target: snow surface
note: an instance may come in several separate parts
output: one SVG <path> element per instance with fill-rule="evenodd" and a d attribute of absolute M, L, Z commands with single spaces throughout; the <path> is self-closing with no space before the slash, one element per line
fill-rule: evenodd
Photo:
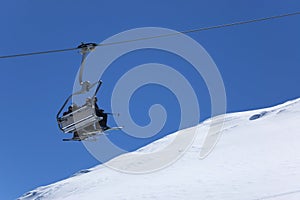
<path fill-rule="evenodd" d="M 210 119 L 194 127 L 174 133 L 127 155 L 141 153 L 147 153 L 156 151 L 169 143 L 178 133 L 183 137 L 188 136 L 188 130 L 199 128 L 197 136 L 193 143 L 183 156 L 171 165 L 161 170 L 146 174 L 130 174 L 119 172 L 102 165 L 89 169 L 81 171 L 69 178 L 47 186 L 40 187 L 23 195 L 19 200 L 44 199 L 85 200 L 94 199 L 116 200 L 165 199 L 171 200 L 175 199 L 204 200 L 256 200 L 260 199 L 275 200 L 300 200 L 300 98 L 274 107 L 254 111 L 226 114 L 221 138 L 211 153 L 204 159 L 200 159 L 199 155 L 205 135 L 209 126 L 214 126 L 214 120 Z M 147 159 L 143 164 L 147 165 Z"/>

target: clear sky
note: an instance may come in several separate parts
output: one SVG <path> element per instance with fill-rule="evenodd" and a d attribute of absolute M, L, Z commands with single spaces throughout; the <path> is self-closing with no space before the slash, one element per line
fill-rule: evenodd
<path fill-rule="evenodd" d="M 125 30 L 142 27 L 163 27 L 179 31 L 210 26 L 244 20 L 300 11 L 300 2 L 291 0 L 279 1 L 268 0 L 242 1 L 237 0 L 187 1 L 168 0 L 162 1 L 155 0 L 149 1 L 100 1 L 92 0 L 82 1 L 66 0 L 60 1 L 13 0 L 2 2 L 0 7 L 1 35 L 0 55 L 12 54 L 55 49 L 75 47 L 82 42 L 94 42 L 99 43 L 109 37 Z M 2 143 L 0 147 L 0 199 L 13 199 L 36 187 L 49 184 L 65 178 L 82 169 L 91 167 L 100 163 L 79 143 L 62 143 L 63 136 L 57 127 L 55 115 L 67 96 L 72 92 L 73 85 L 80 61 L 80 54 L 74 50 L 70 52 L 49 54 L 0 60 L 1 109 L 1 133 Z M 287 18 L 189 34 L 195 40 L 204 47 L 216 63 L 224 81 L 227 98 L 227 112 L 234 112 L 272 106 L 300 96 L 299 88 L 300 60 L 300 15 Z M 128 69 L 139 64 L 151 62 L 161 62 L 169 65 L 186 64 L 181 60 L 164 52 L 150 50 L 146 52 L 137 52 L 121 58 L 114 63 L 115 70 L 124 66 Z M 127 150 L 133 150 L 175 130 L 174 125 L 178 122 L 175 117 L 161 135 L 147 140 L 139 140 L 126 137 L 119 133 L 113 137 L 119 136 L 118 142 Z M 155 86 L 149 89 L 147 98 L 142 100 L 134 99 L 131 106 L 141 108 L 134 111 L 137 116 L 143 115 L 145 106 L 160 100 L 155 93 Z M 99 94 L 102 99 L 101 106 L 109 111 L 110 95 L 105 95 L 110 89 L 109 80 L 116 78 L 113 74 L 101 77 L 104 83 Z M 197 95 L 203 100 L 201 106 L 201 121 L 209 117 L 209 97 L 202 81 L 200 91 Z M 161 100 L 169 110 L 176 110 L 177 103 L 168 103 L 168 99 L 175 98 L 166 91 L 166 99 Z M 147 124 L 147 117 L 136 117 L 137 123 Z M 193 74 L 187 70 L 181 73 Z M 115 123 L 110 119 L 109 124 Z M 138 96 L 141 91 L 136 91 Z"/>

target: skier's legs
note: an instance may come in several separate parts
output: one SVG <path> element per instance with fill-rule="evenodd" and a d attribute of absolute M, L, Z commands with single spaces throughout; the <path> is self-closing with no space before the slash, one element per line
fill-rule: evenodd
<path fill-rule="evenodd" d="M 99 121 L 99 125 L 102 127 L 107 127 L 107 114 L 105 113 L 104 112 L 101 116 L 103 119 Z"/>
<path fill-rule="evenodd" d="M 73 136 L 73 138 L 79 138 L 79 135 L 77 131 L 74 131 Z"/>

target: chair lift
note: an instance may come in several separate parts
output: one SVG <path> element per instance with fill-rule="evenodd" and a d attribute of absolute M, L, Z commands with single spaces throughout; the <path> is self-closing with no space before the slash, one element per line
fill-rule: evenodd
<path fill-rule="evenodd" d="M 92 84 L 88 81 L 82 81 L 82 77 L 84 68 L 85 60 L 87 55 L 90 51 L 94 50 L 97 44 L 93 43 L 87 43 L 85 44 L 83 43 L 77 47 L 81 49 L 82 59 L 80 68 L 79 77 L 79 82 L 81 86 L 81 90 L 70 95 L 66 100 L 63 105 L 60 109 L 56 116 L 57 121 L 59 129 L 64 133 L 74 133 L 76 130 L 79 135 L 84 136 L 84 133 L 94 133 L 104 131 L 98 126 L 98 122 L 103 118 L 97 116 L 95 112 L 95 107 L 94 103 L 87 103 L 75 110 L 74 108 L 71 113 L 61 116 L 61 111 L 66 110 L 65 108 L 68 103 L 73 96 L 87 93 L 92 88 L 96 85 L 96 89 L 91 99 L 93 99 L 97 94 L 102 83 L 100 80 Z"/>

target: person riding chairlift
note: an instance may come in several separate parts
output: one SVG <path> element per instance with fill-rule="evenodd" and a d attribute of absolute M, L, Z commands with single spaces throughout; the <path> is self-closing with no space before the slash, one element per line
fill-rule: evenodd
<path fill-rule="evenodd" d="M 78 107 L 76 104 L 71 104 L 73 105 L 69 106 L 67 111 L 63 113 L 63 117 L 64 116 L 71 113 L 79 108 Z M 79 138 L 78 132 L 76 131 L 74 131 L 73 136 L 73 138 Z"/>
<path fill-rule="evenodd" d="M 104 110 L 99 108 L 98 104 L 97 106 L 97 102 L 98 100 L 96 96 L 95 98 L 94 96 L 93 101 L 95 108 L 95 112 L 98 117 L 102 117 L 102 120 L 99 121 L 99 124 L 102 130 L 104 130 L 104 131 L 110 128 L 111 127 L 107 126 L 107 113 L 104 113 Z"/>

